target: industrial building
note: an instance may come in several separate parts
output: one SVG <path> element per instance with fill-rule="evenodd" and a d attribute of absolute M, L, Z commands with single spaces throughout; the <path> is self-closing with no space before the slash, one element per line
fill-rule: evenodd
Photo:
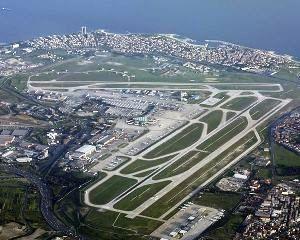
<path fill-rule="evenodd" d="M 88 159 L 95 151 L 96 153 L 96 147 L 92 145 L 83 145 L 83 146 L 79 148 L 71 154 L 68 156 L 72 159 L 81 160 Z"/>
<path fill-rule="evenodd" d="M 14 141 L 15 137 L 10 135 L 0 135 L 0 147 L 5 147 L 12 143 Z"/>

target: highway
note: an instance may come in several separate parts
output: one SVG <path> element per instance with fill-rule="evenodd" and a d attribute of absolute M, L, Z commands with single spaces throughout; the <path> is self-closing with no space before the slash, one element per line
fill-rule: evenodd
<path fill-rule="evenodd" d="M 63 235 L 66 235 L 71 237 L 75 239 L 80 239 L 80 237 L 76 235 L 76 234 L 73 229 L 72 229 L 68 227 L 59 220 L 55 215 L 53 211 L 52 202 L 53 197 L 52 192 L 46 182 L 45 182 L 38 176 L 33 173 L 29 172 L 27 172 L 14 166 L 10 164 L 0 164 L 0 169 L 1 171 L 20 176 L 26 179 L 33 185 L 37 188 L 41 196 L 40 207 L 41 212 L 45 220 L 51 228 Z"/>

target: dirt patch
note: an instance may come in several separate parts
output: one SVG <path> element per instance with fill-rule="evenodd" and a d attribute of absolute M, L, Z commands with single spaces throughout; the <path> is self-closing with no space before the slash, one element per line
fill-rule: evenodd
<path fill-rule="evenodd" d="M 25 230 L 25 226 L 19 224 L 14 222 L 13 222 L 0 226 L 0 240 L 6 240 L 17 237 L 24 235 L 26 233 Z"/>

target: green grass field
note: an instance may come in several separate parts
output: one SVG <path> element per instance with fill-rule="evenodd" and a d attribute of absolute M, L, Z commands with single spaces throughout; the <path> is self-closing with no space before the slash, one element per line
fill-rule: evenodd
<path fill-rule="evenodd" d="M 226 92 L 222 92 L 218 93 L 213 96 L 214 98 L 223 99 L 228 99 L 229 97 Z"/>
<path fill-rule="evenodd" d="M 200 139 L 203 129 L 203 124 L 199 123 L 195 123 L 191 125 L 182 130 L 182 131 L 172 138 L 159 146 L 145 155 L 144 157 L 147 158 L 154 158 L 174 152 L 181 150 L 191 145 Z"/>
<path fill-rule="evenodd" d="M 170 209 L 177 203 L 207 180 L 208 178 L 212 176 L 231 162 L 243 152 L 247 149 L 255 144 L 257 140 L 253 132 L 250 132 L 240 140 L 229 148 L 223 152 L 220 152 L 220 155 L 204 166 L 197 171 L 174 188 L 153 204 L 142 212 L 143 215 L 148 216 L 155 217 L 159 217 Z"/>
<path fill-rule="evenodd" d="M 15 178 L 15 176 L 7 175 L 1 173 L 0 186 L 0 225 L 11 222 L 17 222 L 23 225 L 28 224 L 33 228 L 37 228 L 41 227 L 48 230 L 48 226 L 43 217 L 40 211 L 40 197 L 38 193 L 30 187 L 30 185 L 25 179 L 21 178 Z"/>
<path fill-rule="evenodd" d="M 123 210 L 131 211 L 133 210 L 152 197 L 158 192 L 168 185 L 171 181 L 165 181 L 161 182 L 148 185 L 146 185 L 136 189 L 114 205 L 115 208 Z"/>
<path fill-rule="evenodd" d="M 139 173 L 133 176 L 137 177 L 141 177 L 142 178 L 147 176 L 154 172 L 154 171 L 158 169 L 156 168 L 153 169 Z"/>
<path fill-rule="evenodd" d="M 89 196 L 92 203 L 100 205 L 103 204 L 107 203 L 128 189 L 132 186 L 137 183 L 137 180 L 124 177 L 115 175 L 110 178 L 101 184 L 91 191 Z"/>
<path fill-rule="evenodd" d="M 80 235 L 88 239 L 95 240 L 127 239 L 138 240 L 144 239 L 144 236 L 149 234 L 159 226 L 163 222 L 139 217 L 132 218 L 127 218 L 125 214 L 113 211 L 107 211 L 103 209 L 99 209 L 85 205 L 84 200 L 84 194 L 87 186 L 80 190 L 80 195 L 77 190 L 69 194 L 59 202 L 59 206 L 55 204 L 56 211 L 55 212 L 60 219 L 70 226 L 73 226 Z"/>
<path fill-rule="evenodd" d="M 229 220 L 225 222 L 222 226 L 216 228 L 206 234 L 206 239 L 213 240 L 220 240 L 218 239 L 226 240 L 230 240 L 234 239 L 235 236 L 237 231 L 242 223 L 244 219 L 244 217 L 240 214 L 234 214 L 230 216 Z"/>
<path fill-rule="evenodd" d="M 260 179 L 268 179 L 272 178 L 272 170 L 269 168 L 261 168 L 257 169 L 257 170 L 255 174 L 255 178 L 256 177 Z"/>
<path fill-rule="evenodd" d="M 235 116 L 236 116 L 236 113 L 234 112 L 227 112 L 226 115 L 226 121 L 230 120 L 231 119 Z"/>
<path fill-rule="evenodd" d="M 205 206 L 219 209 L 220 208 L 225 210 L 228 211 L 235 207 L 239 202 L 241 199 L 241 195 L 237 193 L 216 192 L 204 192 L 204 193 L 192 199 L 192 201 L 196 204 Z M 222 199 L 222 201 L 219 200 Z"/>
<path fill-rule="evenodd" d="M 298 79 L 298 75 L 300 72 L 300 68 L 297 68 L 293 69 L 282 69 L 275 74 L 274 76 L 281 78 L 283 78 L 289 80 L 297 81 Z"/>
<path fill-rule="evenodd" d="M 257 120 L 259 119 L 269 111 L 273 108 L 279 104 L 280 104 L 281 100 L 267 99 L 250 109 L 249 113 L 252 118 L 252 119 Z"/>
<path fill-rule="evenodd" d="M 141 171 L 149 168 L 154 167 L 167 162 L 168 161 L 172 159 L 175 155 L 170 155 L 172 156 L 169 156 L 161 158 L 154 160 L 143 160 L 139 159 L 135 161 L 123 169 L 121 171 L 122 174 L 130 174 L 132 173 Z"/>
<path fill-rule="evenodd" d="M 254 83 L 278 83 L 276 82 L 275 82 L 274 78 L 264 75 L 260 74 L 250 73 L 245 72 L 223 71 L 224 72 L 220 72 L 219 76 L 222 81 L 222 82 L 233 83 L 237 83 L 235 84 L 221 85 L 222 89 L 226 88 L 227 89 L 231 87 L 232 89 L 237 90 L 242 90 L 244 89 L 245 91 L 250 90 L 255 90 L 253 89 L 246 89 L 247 85 L 243 88 L 239 88 L 244 85 L 238 84 L 241 83 L 249 84 Z M 255 86 L 257 90 L 258 87 Z"/>
<path fill-rule="evenodd" d="M 163 223 L 160 221 L 153 220 L 140 217 L 136 217 L 132 219 L 126 217 L 126 215 L 121 213 L 110 211 L 105 211 L 101 212 L 94 209 L 92 209 L 84 219 L 84 223 L 80 226 L 80 232 L 90 237 L 88 239 L 98 240 L 101 235 L 101 240 L 118 239 L 128 239 L 139 240 L 144 239 L 144 235 L 148 235 Z"/>
<path fill-rule="evenodd" d="M 58 81 L 84 81 L 101 82 L 105 82 L 116 81 L 125 82 L 128 80 L 127 78 L 122 76 L 122 74 L 109 71 L 99 71 L 101 72 L 97 72 L 79 73 L 74 73 L 66 74 L 58 79 Z"/>
<path fill-rule="evenodd" d="M 64 76 L 66 74 L 64 73 L 60 73 L 60 74 L 56 72 L 45 72 L 43 73 L 39 73 L 30 77 L 30 80 L 33 81 L 49 81 L 57 79 Z"/>
<path fill-rule="evenodd" d="M 248 107 L 258 99 L 255 97 L 238 97 L 231 100 L 225 104 L 221 106 L 222 108 L 227 109 L 238 111 L 241 111 L 247 108 Z"/>
<path fill-rule="evenodd" d="M 207 133 L 209 133 L 218 127 L 222 119 L 223 113 L 221 110 L 216 110 L 212 112 L 201 118 L 200 121 L 203 122 L 207 123 L 208 125 Z"/>
<path fill-rule="evenodd" d="M 211 137 L 198 146 L 197 149 L 204 151 L 212 152 L 214 151 L 234 137 L 239 133 L 245 129 L 248 123 L 246 118 L 242 117 L 239 118 L 235 120 L 224 128 L 222 129 Z"/>
<path fill-rule="evenodd" d="M 174 176 L 182 173 L 188 170 L 197 164 L 205 158 L 208 154 L 208 153 L 193 151 L 191 151 L 173 163 L 165 169 L 153 177 L 154 180 L 157 180 L 166 178 Z"/>
<path fill-rule="evenodd" d="M 4 90 L 0 89 L 0 99 L 5 99 L 6 102 L 17 103 L 19 103 L 23 101 L 22 99 L 15 95 L 11 94 L 8 92 Z"/>
<path fill-rule="evenodd" d="M 300 167 L 300 156 L 293 152 L 277 144 L 275 144 L 274 148 L 274 152 L 275 164 L 279 166 L 288 167 Z"/>
<path fill-rule="evenodd" d="M 18 75 L 14 75 L 11 80 L 11 85 L 16 87 L 17 89 L 21 91 L 27 88 L 27 84 L 28 74 L 16 74 Z"/>
<path fill-rule="evenodd" d="M 195 79 L 196 82 L 204 82 L 207 78 L 214 77 L 214 74 L 207 75 L 200 73 L 192 71 L 186 68 L 181 66 L 176 66 L 181 70 L 176 74 L 165 74 L 165 70 L 160 70 L 155 62 L 152 58 L 138 57 L 139 56 L 134 57 L 132 56 L 130 57 L 113 54 L 107 54 L 107 56 L 95 57 L 91 60 L 86 61 L 87 59 L 82 58 L 78 58 L 64 63 L 48 67 L 48 71 L 52 71 L 51 70 L 64 72 L 67 70 L 68 73 L 77 72 L 82 72 L 93 71 L 98 70 L 103 68 L 108 70 L 113 69 L 119 72 L 127 72 L 131 75 L 135 75 L 134 81 L 147 82 L 145 81 L 158 82 L 182 82 L 188 83 L 191 79 Z M 107 77 L 109 78 L 103 81 L 116 80 L 115 76 L 114 78 Z M 157 69 L 153 72 L 152 69 Z"/>

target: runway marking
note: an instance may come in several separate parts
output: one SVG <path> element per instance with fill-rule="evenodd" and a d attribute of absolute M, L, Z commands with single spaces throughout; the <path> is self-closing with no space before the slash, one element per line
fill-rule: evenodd
<path fill-rule="evenodd" d="M 237 128 L 243 124 L 244 120 L 243 118 L 243 122 L 242 122 L 233 128 L 229 131 L 224 134 L 225 135 L 220 136 L 217 140 L 213 142 L 203 149 L 200 150 L 204 151 L 208 148 L 214 144 L 222 138 Z M 228 124 L 226 127 L 225 125 L 225 128 L 229 126 Z M 224 128 L 220 130 L 221 132 Z M 212 137 L 217 134 L 217 133 L 212 136 Z M 247 123 L 248 125 L 248 122 L 246 119 Z M 207 141 L 209 139 L 208 137 Z"/>
<path fill-rule="evenodd" d="M 129 201 L 131 201 L 136 200 L 134 199 L 139 198 L 148 191 L 149 191 L 151 186 L 150 185 L 147 189 L 140 194 L 136 196 Z"/>
<path fill-rule="evenodd" d="M 204 175 L 212 169 L 219 165 L 222 162 L 234 153 L 236 151 L 234 151 L 230 153 L 224 158 L 220 161 L 218 162 L 206 171 L 193 181 L 180 191 L 169 200 L 168 203 L 174 199 L 176 197 L 182 192 L 193 184 L 197 181 Z M 250 139 L 242 145 L 239 147 L 243 147 L 245 145 L 254 138 L 253 136 L 251 139 Z M 219 156 L 221 156 L 219 155 L 217 156 L 215 157 L 217 158 Z M 228 148 L 223 151 L 223 152 L 227 150 Z M 256 136 L 255 137 L 257 139 Z"/>
<path fill-rule="evenodd" d="M 181 140 L 188 135 L 193 132 L 198 128 L 196 125 L 195 127 L 185 134 L 180 138 L 168 146 L 164 148 L 156 153 L 156 157 L 158 155 L 165 150 L 171 147 L 179 141 Z M 181 133 L 183 131 L 187 128 L 189 127 L 187 127 L 183 129 L 182 129 Z M 178 133 L 179 135 L 180 133 L 180 132 Z M 173 136 L 176 137 L 176 136 L 177 135 Z M 170 141 L 172 139 L 171 137 Z"/>

